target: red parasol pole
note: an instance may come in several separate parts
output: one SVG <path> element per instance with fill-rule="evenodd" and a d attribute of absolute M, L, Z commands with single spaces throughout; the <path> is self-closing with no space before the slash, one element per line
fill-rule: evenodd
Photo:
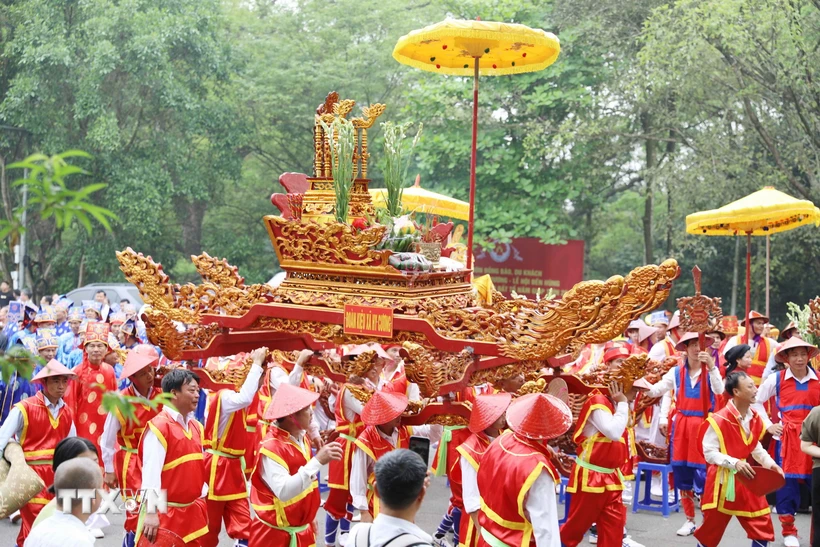
<path fill-rule="evenodd" d="M 748 344 L 750 331 L 751 327 L 750 322 L 750 318 L 751 306 L 750 301 L 751 279 L 751 232 L 747 232 L 747 242 L 746 265 L 746 284 L 745 317 L 745 324 L 743 342 L 744 344 Z"/>
<path fill-rule="evenodd" d="M 469 215 L 468 234 L 468 238 L 466 258 L 466 265 L 467 269 L 472 269 L 474 218 L 476 183 L 476 167 L 477 145 L 478 107 L 479 85 L 479 57 L 474 57 L 474 78 L 473 101 L 472 136 L 471 150 L 470 181 Z"/>

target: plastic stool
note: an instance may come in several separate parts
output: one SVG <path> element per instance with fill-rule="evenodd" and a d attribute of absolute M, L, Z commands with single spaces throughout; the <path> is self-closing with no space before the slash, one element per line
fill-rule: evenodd
<path fill-rule="evenodd" d="M 564 524 L 567 520 L 570 512 L 571 494 L 565 490 L 568 484 L 568 478 L 564 477 L 561 477 L 561 481 L 559 489 L 559 503 L 564 503 L 565 507 L 565 513 L 563 518 L 559 520 L 559 525 Z"/>
<path fill-rule="evenodd" d="M 644 510 L 657 512 L 661 512 L 665 518 L 668 517 L 671 511 L 679 512 L 680 508 L 679 494 L 677 489 L 674 490 L 674 502 L 670 503 L 668 498 L 669 486 L 669 474 L 672 470 L 671 464 L 661 464 L 645 462 L 639 462 L 636 474 L 635 488 L 632 507 L 632 512 L 636 513 L 640 510 Z M 661 472 L 663 496 L 661 501 L 656 501 L 651 498 L 651 482 L 652 472 Z M 640 488 L 642 479 L 645 483 L 643 500 L 639 499 Z"/>

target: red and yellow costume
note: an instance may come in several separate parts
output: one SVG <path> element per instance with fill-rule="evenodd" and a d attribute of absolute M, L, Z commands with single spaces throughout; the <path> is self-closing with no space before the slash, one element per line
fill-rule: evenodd
<path fill-rule="evenodd" d="M 168 507 L 167 513 L 159 512 L 159 528 L 168 530 L 181 537 L 185 543 L 199 545 L 199 538 L 208 533 L 208 524 L 205 500 L 201 498 L 203 485 L 207 480 L 202 449 L 202 430 L 200 424 L 195 420 L 188 421 L 188 432 L 164 410 L 148 421 L 148 426 L 166 450 L 165 460 L 161 474 L 161 484 L 167 495 Z M 139 447 L 140 462 L 144 457 L 144 434 Z M 142 526 L 138 526 L 135 543 L 139 543 Z"/>
<path fill-rule="evenodd" d="M 405 449 L 409 447 L 409 442 L 412 431 L 411 427 L 398 425 L 398 435 L 395 447 L 392 445 L 378 433 L 377 426 L 369 426 L 365 428 L 355 441 L 355 446 L 363 451 L 369 458 L 375 462 L 379 460 L 384 455 L 395 449 L 403 448 Z M 368 503 L 368 509 L 375 519 L 379 512 L 379 500 L 374 494 L 373 486 L 375 482 L 375 475 L 372 471 L 368 477 L 367 481 L 368 489 L 367 495 Z"/>
<path fill-rule="evenodd" d="M 141 437 L 149 421 L 157 415 L 161 408 L 153 409 L 146 403 L 138 402 L 139 397 L 133 385 L 119 391 L 123 396 L 134 397 L 134 419 L 127 419 L 116 407 L 113 413 L 120 425 L 120 429 L 117 435 L 117 443 L 119 447 L 114 457 L 114 466 L 117 480 L 122 493 L 133 493 L 141 487 L 140 460 L 138 456 L 138 450 Z M 128 511 L 124 525 L 124 529 L 128 532 L 135 532 L 137 527 L 138 515 Z M 152 400 L 163 392 L 158 388 L 154 387 L 149 392 L 148 399 Z"/>
<path fill-rule="evenodd" d="M 47 488 L 53 483 L 54 475 L 52 465 L 52 460 L 56 446 L 63 439 L 68 436 L 72 428 L 73 416 L 71 409 L 66 405 L 62 406 L 56 418 L 52 416 L 46 405 L 43 392 L 42 391 L 15 404 L 23 416 L 23 427 L 18 437 L 26 462 L 44 482 L 46 487 L 20 509 L 21 519 L 21 528 L 17 538 L 17 546 L 23 546 L 35 519 L 45 505 L 55 497 Z"/>
<path fill-rule="evenodd" d="M 354 442 L 365 427 L 359 415 L 355 415 L 349 420 L 346 416 L 344 409 L 344 395 L 348 389 L 347 384 L 343 384 L 337 394 L 334 409 L 336 430 L 339 434 L 337 441 L 343 449 L 343 455 L 341 460 L 330 460 L 328 472 L 328 485 L 330 492 L 324 506 L 325 511 L 332 517 L 337 520 L 348 518 L 347 506 L 350 500 L 349 484 L 352 459 L 355 447 Z"/>
<path fill-rule="evenodd" d="M 483 457 L 490 445 L 490 438 L 483 432 L 472 433 L 462 442 L 455 449 L 459 455 L 465 459 L 477 473 Z M 462 514 L 459 530 L 459 547 L 476 547 L 478 544 L 478 534 L 472 519 L 467 514 Z M 461 509 L 464 509 L 462 501 Z"/>
<path fill-rule="evenodd" d="M 573 494 L 573 500 L 567 520 L 561 528 L 561 538 L 564 545 L 574 547 L 581 542 L 586 532 L 593 523 L 597 523 L 599 544 L 603 547 L 621 546 L 626 518 L 626 509 L 621 500 L 621 493 L 624 488 L 624 471 L 631 475 L 632 471 L 629 429 L 625 428 L 619 440 L 613 441 L 597 430 L 589 437 L 584 436 L 584 431 L 594 411 L 601 410 L 610 415 L 615 415 L 615 408 L 609 398 L 597 390 L 592 392 L 580 411 L 577 427 L 573 439 L 577 445 L 577 457 L 571 471 L 567 491 Z"/>
<path fill-rule="evenodd" d="M 776 350 L 776 346 L 771 339 L 761 336 L 757 345 L 753 352 L 751 366 L 745 371 L 754 381 L 756 386 L 760 386 L 762 377 L 770 357 Z M 736 335 L 735 340 L 736 344 L 744 344 L 743 335 Z"/>
<path fill-rule="evenodd" d="M 710 464 L 707 469 L 707 475 L 701 503 L 704 520 L 695 532 L 696 539 L 706 547 L 717 547 L 732 516 L 736 516 L 750 539 L 761 541 L 774 541 L 774 531 L 770 515 L 770 508 L 765 497 L 753 495 L 740 480 L 735 480 L 734 471 L 724 467 Z M 750 433 L 746 433 L 740 422 L 740 415 L 733 404 L 729 404 L 709 417 L 703 427 L 712 428 L 717 435 L 721 453 L 742 460 L 749 458 L 764 433 L 764 423 L 759 415 L 751 409 L 753 416 L 750 422 Z"/>
<path fill-rule="evenodd" d="M 288 432 L 277 427 L 273 427 L 259 449 L 258 460 L 251 479 L 251 487 L 250 500 L 257 517 L 251 524 L 249 547 L 289 546 L 294 547 L 313 547 L 315 543 L 315 532 L 313 524 L 321 501 L 318 486 L 318 481 L 314 480 L 309 488 L 294 498 L 285 502 L 277 499 L 263 479 L 263 468 L 260 458 L 269 457 L 287 469 L 290 475 L 294 475 L 312 458 L 308 447 L 305 452 L 292 441 Z M 303 446 L 310 447 L 309 440 L 305 437 Z"/>
<path fill-rule="evenodd" d="M 219 419 L 222 412 L 221 395 L 223 389 L 208 394 L 209 413 L 206 421 L 204 442 L 205 452 L 205 465 L 209 490 L 206 504 L 208 513 L 209 531 L 200 542 L 204 547 L 216 547 L 219 542 L 219 534 L 224 520 L 227 533 L 232 538 L 247 538 L 251 522 L 245 478 L 245 459 L 248 433 L 246 426 L 246 408 L 231 412 L 221 437 L 218 433 Z"/>
<path fill-rule="evenodd" d="M 550 460 L 549 449 L 543 444 L 535 442 L 508 431 L 491 444 L 482 457 L 478 475 L 478 486 L 481 493 L 481 507 L 478 518 L 482 536 L 478 539 L 478 545 L 492 547 L 500 542 L 510 546 L 534 546 L 533 527 L 524 512 L 523 502 L 534 482 L 543 473 L 547 473 L 557 484 L 559 475 Z M 492 543 L 485 539 L 486 535 L 490 535 Z"/>

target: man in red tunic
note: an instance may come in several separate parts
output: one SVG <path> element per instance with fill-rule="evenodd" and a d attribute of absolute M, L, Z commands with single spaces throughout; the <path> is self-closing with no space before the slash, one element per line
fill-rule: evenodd
<path fill-rule="evenodd" d="M 70 385 L 65 397 L 66 404 L 72 409 L 77 429 L 77 435 L 89 439 L 97 446 L 99 460 L 103 462 L 100 448 L 100 438 L 102 434 L 107 413 L 102 407 L 102 396 L 106 391 L 117 391 L 117 382 L 114 368 L 103 360 L 109 352 L 108 338 L 109 330 L 107 323 L 89 322 L 86 329 L 84 341 L 81 346 L 83 350 L 82 363 L 73 370 L 78 380 Z"/>
<path fill-rule="evenodd" d="M 243 461 L 247 453 L 248 437 L 246 427 L 246 410 L 252 403 L 263 373 L 263 366 L 268 350 L 264 346 L 251 352 L 252 366 L 238 392 L 226 388 L 209 392 L 205 437 L 206 454 L 205 459 L 209 488 L 207 501 L 209 532 L 199 541 L 203 547 L 216 547 L 218 543 L 223 520 L 229 537 L 239 541 L 239 545 L 246 546 L 249 538 L 250 516 Z M 233 362 L 233 366 L 243 366 L 244 362 Z"/>
<path fill-rule="evenodd" d="M 708 382 L 710 399 L 709 403 L 710 411 L 714 408 L 715 395 L 721 395 L 724 390 L 723 380 L 709 350 L 700 352 L 697 333 L 686 333 L 681 338 L 675 348 L 684 354 L 683 364 L 670 369 L 657 384 L 645 392 L 648 397 L 659 397 L 674 390 L 676 408 L 668 435 L 670 443 L 670 459 L 674 476 L 675 485 L 681 492 L 681 503 L 687 520 L 677 532 L 678 536 L 688 536 L 693 534 L 696 528 L 695 515 L 694 489 L 696 485 L 700 487 L 705 477 L 697 472 L 706 468 L 706 464 L 697 441 L 700 428 L 707 416 L 704 415 L 700 383 L 707 380 L 703 377 L 708 375 Z M 664 433 L 667 428 L 661 415 L 661 428 Z"/>
<path fill-rule="evenodd" d="M 250 528 L 250 547 L 311 547 L 316 544 L 314 521 L 321 501 L 318 486 L 317 475 L 323 465 L 341 458 L 342 450 L 338 443 L 332 442 L 320 448 L 315 457 L 311 457 L 311 445 L 305 433 L 311 423 L 312 405 L 320 397 L 317 393 L 285 383 L 280 386 L 267 409 L 264 416 L 272 425 L 260 447 L 251 481 L 250 499 L 255 515 Z"/>
<path fill-rule="evenodd" d="M 374 496 L 373 489 L 374 476 L 373 471 L 375 462 L 385 454 L 396 448 L 408 448 L 411 435 L 426 437 L 433 443 L 440 439 L 442 430 L 441 425 L 427 425 L 410 427 L 401 425 L 401 416 L 410 402 L 404 394 L 383 392 L 375 392 L 364 407 L 361 417 L 366 427 L 356 440 L 350 476 L 350 490 L 354 507 L 361 511 L 362 522 L 370 522 L 378 514 L 379 508 L 378 498 Z"/>
<path fill-rule="evenodd" d="M 585 534 L 594 522 L 597 526 L 597 543 L 602 547 L 621 547 L 626 520 L 626 509 L 621 500 L 624 483 L 622 471 L 627 465 L 631 473 L 630 442 L 627 426 L 629 418 L 629 402 L 621 387 L 614 383 L 610 385 L 608 396 L 596 390 L 592 392 L 582 407 L 573 439 L 577 445 L 577 457 L 572 467 L 567 491 L 573 495 L 573 500 L 567 520 L 561 528 L 561 541 L 567 547 L 575 547 L 582 541 Z"/>
<path fill-rule="evenodd" d="M 105 484 L 112 489 L 119 488 L 125 504 L 132 500 L 141 485 L 141 477 L 139 470 L 138 446 L 143 432 L 149 421 L 157 415 L 162 406 L 152 407 L 147 402 L 156 398 L 163 391 L 154 386 L 155 368 L 160 357 L 152 346 L 141 345 L 128 352 L 121 376 L 123 380 L 130 379 L 131 385 L 121 391 L 122 395 L 146 402 L 134 402 L 134 418 L 127 418 L 117 409 L 107 415 L 101 440 L 101 449 L 105 474 Z M 126 516 L 124 527 L 125 532 L 124 547 L 133 547 L 138 519 L 135 511 L 129 511 Z"/>
<path fill-rule="evenodd" d="M 55 496 L 47 489 L 53 482 L 52 459 L 56 445 L 64 438 L 76 435 L 72 412 L 63 399 L 69 384 L 69 380 L 75 377 L 74 373 L 57 361 L 52 359 L 30 382 L 44 386 L 42 390 L 14 405 L 0 431 L 0 454 L 3 453 L 9 441 L 16 437 L 22 448 L 27 463 L 45 483 L 45 488 L 19 510 L 22 519 L 21 528 L 17 538 L 17 547 L 23 547 L 25 541 L 37 516 L 43 508 Z"/>
<path fill-rule="evenodd" d="M 512 432 L 508 431 L 493 441 L 482 457 L 477 476 L 477 483 L 481 498 L 481 508 L 478 515 L 478 524 L 481 528 L 478 546 L 485 547 L 504 545 L 550 547 L 561 547 L 555 486 L 559 481 L 558 473 L 551 462 L 552 452 L 545 443 L 567 431 L 572 422 L 572 415 L 568 406 L 558 398 L 542 393 L 523 395 L 511 403 L 507 410 L 506 421 Z"/>
<path fill-rule="evenodd" d="M 202 427 L 194 417 L 200 393 L 198 376 L 186 369 L 176 368 L 166 373 L 162 380 L 163 393 L 170 393 L 171 399 L 156 416 L 148 422 L 148 427 L 143 433 L 139 447 L 142 477 L 142 491 L 146 496 L 163 489 L 167 494 L 168 512 L 153 513 L 146 510 L 150 504 L 143 502 L 136 534 L 136 544 L 143 534 L 149 542 L 154 543 L 162 529 L 176 535 L 186 545 L 199 546 L 201 537 L 208 532 L 207 513 L 205 499 L 208 490 L 207 477 L 202 448 Z"/>
<path fill-rule="evenodd" d="M 750 455 L 765 468 L 775 470 L 782 475 L 783 471 L 766 452 L 759 442 L 764 432 L 764 420 L 751 406 L 756 400 L 757 389 L 752 378 L 743 372 L 732 372 L 726 378 L 725 387 L 731 398 L 724 408 L 712 414 L 704 424 L 702 445 L 705 458 L 708 464 L 706 484 L 702 500 L 703 521 L 694 534 L 701 547 L 717 547 L 732 516 L 736 516 L 752 542 L 752 547 L 765 547 L 769 541 L 774 541 L 774 533 L 768 503 L 764 496 L 756 496 L 745 487 L 742 481 L 735 479 L 736 472 L 751 480 L 756 472 L 746 460 Z"/>
<path fill-rule="evenodd" d="M 777 341 L 764 335 L 764 330 L 770 318 L 753 310 L 750 312 L 751 324 L 751 330 L 749 333 L 748 342 L 743 342 L 743 335 L 739 334 L 727 340 L 723 348 L 724 355 L 737 344 L 746 343 L 752 348 L 753 356 L 752 366 L 746 371 L 754 380 L 756 385 L 760 386 L 765 372 L 767 368 L 772 369 L 775 363 L 774 354 L 778 346 Z M 740 320 L 740 326 L 745 326 L 747 319 Z"/>
<path fill-rule="evenodd" d="M 775 435 L 780 435 L 780 461 L 786 477 L 786 485 L 776 493 L 776 506 L 786 547 L 798 547 L 799 543 L 794 517 L 800 502 L 800 482 L 804 481 L 811 485 L 812 459 L 801 451 L 800 433 L 802 423 L 813 407 L 820 405 L 820 382 L 815 372 L 808 364 L 811 358 L 818 354 L 818 348 L 794 336 L 780 346 L 775 356 L 777 362 L 788 364 L 788 368 L 768 376 L 758 391 L 755 409 L 762 415 L 769 432 Z M 773 397 L 781 419 L 781 424 L 770 425 L 763 405 Z"/>
<path fill-rule="evenodd" d="M 481 503 L 477 480 L 477 474 L 482 458 L 492 441 L 498 437 L 506 427 L 505 413 L 512 399 L 511 393 L 501 392 L 497 394 L 477 395 L 471 414 L 468 428 L 470 435 L 455 449 L 460 456 L 458 462 L 462 484 L 462 511 L 467 513 L 462 515 L 459 527 L 459 547 L 476 547 L 478 543 L 478 513 Z"/>

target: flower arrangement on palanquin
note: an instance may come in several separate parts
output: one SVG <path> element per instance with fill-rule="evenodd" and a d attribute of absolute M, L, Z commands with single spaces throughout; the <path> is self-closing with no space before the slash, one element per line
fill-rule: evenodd
<path fill-rule="evenodd" d="M 289 192 L 283 214 L 263 217 L 281 267 L 288 275 L 279 286 L 246 283 L 234 266 L 205 254 L 191 258 L 202 279 L 202 284 L 173 284 L 157 262 L 130 249 L 117 253 L 122 273 L 138 288 L 146 305 L 142 316 L 149 338 L 168 358 L 192 362 L 222 356 L 236 356 L 263 345 L 286 353 L 309 348 L 317 352 L 342 345 L 375 342 L 402 344 L 408 380 L 418 384 L 423 397 L 430 398 L 486 382 L 498 382 L 515 370 L 534 382 L 544 370 L 556 370 L 585 344 L 603 343 L 623 333 L 628 323 L 664 303 L 679 272 L 676 260 L 638 267 L 627 275 L 581 282 L 558 298 L 537 301 L 506 297 L 496 292 L 479 297 L 471 282 L 469 268 L 448 272 L 416 253 L 413 262 L 431 265 L 415 272 L 397 268 L 395 258 L 407 256 L 385 247 L 385 241 L 403 229 L 394 216 L 385 224 L 378 224 L 367 188 L 367 130 L 384 111 L 383 105 L 372 105 L 362 110 L 362 118 L 347 119 L 355 104 L 331 94 L 315 115 L 313 178 L 288 172 L 280 178 L 292 189 L 302 188 L 299 199 Z M 412 417 L 414 421 L 459 422 L 470 414 L 460 405 L 448 402 L 427 405 Z M 351 376 L 348 365 L 325 354 L 310 359 L 311 372 L 344 382 Z M 204 373 L 213 385 L 237 385 L 250 364 L 220 368 L 218 360 L 210 362 Z M 566 379 L 571 391 L 582 395 L 595 387 L 570 376 Z M 427 234 L 439 227 L 417 222 L 402 235 Z M 350 174 L 345 188 L 337 181 L 340 169 Z M 343 140 L 348 148 L 342 154 L 335 144 Z M 345 157 L 351 158 L 351 165 L 338 169 Z M 347 192 L 347 204 L 337 198 Z"/>

